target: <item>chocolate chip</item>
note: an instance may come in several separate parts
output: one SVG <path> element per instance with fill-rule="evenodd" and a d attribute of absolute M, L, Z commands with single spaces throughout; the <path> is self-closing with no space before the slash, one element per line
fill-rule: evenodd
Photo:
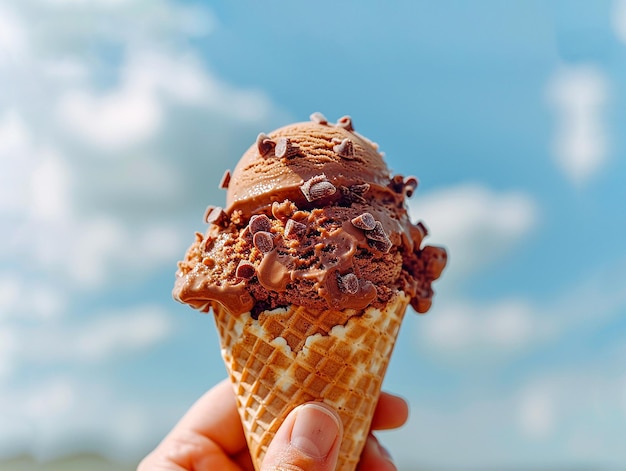
<path fill-rule="evenodd" d="M 294 157 L 298 153 L 299 149 L 298 146 L 294 145 L 289 138 L 285 137 L 280 137 L 277 141 L 275 149 L 275 156 L 279 158 L 285 157 L 288 158 Z"/>
<path fill-rule="evenodd" d="M 357 276 L 353 273 L 349 273 L 343 276 L 338 274 L 338 286 L 341 291 L 348 294 L 356 294 L 359 289 L 359 282 Z"/>
<path fill-rule="evenodd" d="M 231 179 L 231 175 L 230 170 L 226 170 L 220 182 L 219 187 L 221 189 L 227 189 L 229 185 Z"/>
<path fill-rule="evenodd" d="M 257 138 L 256 144 L 260 155 L 265 156 L 275 147 L 276 143 L 264 133 L 260 133 Z"/>
<path fill-rule="evenodd" d="M 271 222 L 269 218 L 264 213 L 259 215 L 255 215 L 250 218 L 249 227 L 252 234 L 262 231 L 269 232 L 271 229 Z"/>
<path fill-rule="evenodd" d="M 315 122 L 315 123 L 323 125 L 327 125 L 328 124 L 328 120 L 327 119 L 322 113 L 318 112 L 313 112 L 310 116 L 311 121 Z"/>
<path fill-rule="evenodd" d="M 354 153 L 353 143 L 350 139 L 346 138 L 337 144 L 333 147 L 333 151 L 341 157 L 345 158 L 349 160 L 353 159 Z"/>
<path fill-rule="evenodd" d="M 354 130 L 352 122 L 350 116 L 343 116 L 343 117 L 339 119 L 336 125 L 348 131 L 352 131 Z"/>
<path fill-rule="evenodd" d="M 241 260 L 238 265 L 236 271 L 236 277 L 244 279 L 250 279 L 255 275 L 256 271 L 254 265 L 248 261 L 244 260 Z"/>
<path fill-rule="evenodd" d="M 364 194 L 369 190 L 370 186 L 369 184 L 366 183 L 362 184 L 351 185 L 349 188 L 350 191 L 355 194 L 360 195 Z"/>
<path fill-rule="evenodd" d="M 404 179 L 404 192 L 406 196 L 410 198 L 414 193 L 414 192 L 418 185 L 418 181 L 416 177 L 411 176 Z"/>
<path fill-rule="evenodd" d="M 268 232 L 264 231 L 261 231 L 254 234 L 253 239 L 253 243 L 256 248 L 263 253 L 269 253 L 274 248 L 272 235 Z"/>
<path fill-rule="evenodd" d="M 207 223 L 210 223 L 209 218 L 211 214 L 216 208 L 215 206 L 211 205 L 209 205 L 205 210 L 204 216 L 203 217 L 203 221 Z"/>
<path fill-rule="evenodd" d="M 384 230 L 380 221 L 376 221 L 373 229 L 366 231 L 366 237 L 372 240 L 383 241 L 389 238 L 388 237 Z"/>
<path fill-rule="evenodd" d="M 374 247 L 378 250 L 385 253 L 389 252 L 393 244 L 384 230 L 380 221 L 376 221 L 374 229 L 365 231 L 365 235 L 369 240 L 370 245 Z"/>
<path fill-rule="evenodd" d="M 391 248 L 393 245 L 390 239 L 386 238 L 388 239 L 381 241 L 370 239 L 369 242 L 370 246 L 371 246 L 384 253 L 388 253 Z"/>
<path fill-rule="evenodd" d="M 377 221 L 374 218 L 372 214 L 366 212 L 352 219 L 351 223 L 356 227 L 363 230 L 373 230 L 376 226 Z"/>
<path fill-rule="evenodd" d="M 228 216 L 221 207 L 215 207 L 208 215 L 206 218 L 206 223 L 213 224 L 224 227 L 226 226 L 228 220 Z"/>
<path fill-rule="evenodd" d="M 301 238 L 305 234 L 307 227 L 305 224 L 296 221 L 290 218 L 285 225 L 284 235 L 285 237 L 294 239 Z"/>
<path fill-rule="evenodd" d="M 362 184 L 353 185 L 349 187 L 341 186 L 340 188 L 342 195 L 343 200 L 348 204 L 355 202 L 362 203 L 366 203 L 366 199 L 361 196 L 369 190 L 370 185 L 366 183 Z"/>
<path fill-rule="evenodd" d="M 333 195 L 336 191 L 336 187 L 332 183 L 324 181 L 322 182 L 316 183 L 310 186 L 309 193 L 310 201 L 320 199 L 329 196 Z"/>
<path fill-rule="evenodd" d="M 300 187 L 301 191 L 309 202 L 325 197 L 333 195 L 336 191 L 336 187 L 326 180 L 326 176 L 322 174 L 315 176 L 303 183 Z"/>

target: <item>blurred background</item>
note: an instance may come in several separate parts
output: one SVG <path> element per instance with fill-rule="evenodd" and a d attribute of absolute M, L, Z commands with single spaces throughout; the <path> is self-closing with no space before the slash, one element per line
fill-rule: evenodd
<path fill-rule="evenodd" d="M 332 122 L 349 113 L 357 131 L 379 143 L 394 173 L 417 175 L 421 183 L 410 204 L 412 216 L 430 228 L 429 243 L 446 245 L 451 256 L 430 312 L 422 317 L 411 312 L 404 324 L 384 386 L 411 402 L 411 420 L 402 430 L 380 434 L 401 470 L 626 470 L 626 0 L 402 1 L 289 2 L 150 0 L 1 0 L 0 5 L 0 470 L 129 470 L 152 449 L 195 399 L 225 376 L 212 319 L 174 302 L 170 295 L 177 263 L 197 232 L 202 230 L 205 205 L 225 202 L 218 181 L 259 134 L 322 111 Z"/>

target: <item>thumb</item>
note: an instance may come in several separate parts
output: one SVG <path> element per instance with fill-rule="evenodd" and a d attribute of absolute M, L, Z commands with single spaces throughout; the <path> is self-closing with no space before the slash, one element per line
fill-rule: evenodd
<path fill-rule="evenodd" d="M 318 402 L 309 402 L 294 409 L 279 428 L 273 440 L 269 446 L 262 466 L 261 471 L 276 471 L 286 469 L 297 471 L 335 471 L 343 430 L 342 423 L 335 411 L 325 404 Z"/>

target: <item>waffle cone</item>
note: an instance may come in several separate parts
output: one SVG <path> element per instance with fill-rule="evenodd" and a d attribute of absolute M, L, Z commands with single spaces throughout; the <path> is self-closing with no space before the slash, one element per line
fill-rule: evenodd
<path fill-rule="evenodd" d="M 353 310 L 339 311 L 330 310 L 316 311 L 299 306 L 262 312 L 256 321 L 248 313 L 236 317 L 220 306 L 214 306 L 215 318 L 220 337 L 222 354 L 233 385 L 244 430 L 255 469 L 259 470 L 267 448 L 278 428 L 292 409 L 307 401 L 323 401 L 337 411 L 343 423 L 344 433 L 337 470 L 342 471 L 354 471 L 366 440 L 380 392 L 382 382 L 409 299 L 403 292 L 399 292 L 381 309 L 369 308 L 360 314 Z"/>

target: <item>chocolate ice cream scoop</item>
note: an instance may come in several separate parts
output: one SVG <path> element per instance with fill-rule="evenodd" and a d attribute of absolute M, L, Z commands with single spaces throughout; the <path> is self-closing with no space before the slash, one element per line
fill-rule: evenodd
<path fill-rule="evenodd" d="M 367 183 L 378 190 L 385 190 L 390 180 L 389 171 L 375 145 L 365 138 L 341 126 L 328 124 L 321 124 L 312 121 L 290 125 L 277 130 L 268 135 L 260 134 L 255 145 L 249 148 L 238 163 L 232 175 L 227 194 L 227 206 L 229 210 L 241 209 L 247 213 L 262 211 L 273 202 L 289 199 L 298 204 L 304 204 L 304 196 L 300 190 L 301 185 L 314 179 L 322 178 L 337 188 Z M 345 123 L 351 118 L 343 117 Z"/>

